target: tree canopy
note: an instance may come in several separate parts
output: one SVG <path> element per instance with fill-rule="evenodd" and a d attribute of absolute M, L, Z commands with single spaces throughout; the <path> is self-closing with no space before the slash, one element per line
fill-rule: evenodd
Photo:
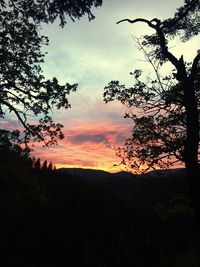
<path fill-rule="evenodd" d="M 186 63 L 182 56 L 178 59 L 171 53 L 168 44 L 169 40 L 177 34 L 186 39 L 198 33 L 199 29 L 197 26 L 199 22 L 199 1 L 185 1 L 184 6 L 178 9 L 173 18 L 166 20 L 162 22 L 158 19 L 147 20 L 143 18 L 132 19 L 124 19 L 118 22 L 119 23 L 126 21 L 130 23 L 145 23 L 151 28 L 155 30 L 155 34 L 149 36 L 145 35 L 142 41 L 137 40 L 139 47 L 143 52 L 147 60 L 152 66 L 157 78 L 147 77 L 145 82 L 141 70 L 135 70 L 132 74 L 135 81 L 133 86 L 129 88 L 117 81 L 112 81 L 105 87 L 104 100 L 107 102 L 115 100 L 121 101 L 128 108 L 125 116 L 132 119 L 134 125 L 131 138 L 127 139 L 125 146 L 118 149 L 118 155 L 122 158 L 122 162 L 134 169 L 140 168 L 146 164 L 145 168 L 152 168 L 157 166 L 164 167 L 168 167 L 175 162 L 180 161 L 185 162 L 188 167 L 192 154 L 197 167 L 197 154 L 199 142 L 199 127 L 198 116 L 200 105 L 199 77 L 200 73 L 199 63 L 200 55 L 198 52 L 192 63 Z M 174 67 L 173 73 L 163 77 L 160 73 L 160 69 L 163 63 L 169 61 Z M 189 37 L 188 28 L 193 26 Z M 195 23 L 191 22 L 195 19 Z"/>
<path fill-rule="evenodd" d="M 0 0 L 0 64 L 0 117 L 3 118 L 9 113 L 14 113 L 17 118 L 25 129 L 23 137 L 23 142 L 29 142 L 31 138 L 34 141 L 44 141 L 46 145 L 54 144 L 58 138 L 63 138 L 62 130 L 62 125 L 53 121 L 51 117 L 51 113 L 53 109 L 68 108 L 70 107 L 67 96 L 71 92 L 77 90 L 77 84 L 70 84 L 60 85 L 57 78 L 47 79 L 43 76 L 41 65 L 44 61 L 45 54 L 41 49 L 43 45 L 48 45 L 48 38 L 39 34 L 40 22 L 53 22 L 58 16 L 62 27 L 66 22 L 65 16 L 67 15 L 73 20 L 87 14 L 90 21 L 94 16 L 91 11 L 93 5 L 96 7 L 101 5 L 102 1 L 60 1 L 56 0 L 52 1 L 28 1 L 10 0 L 8 1 Z M 40 121 L 35 124 L 35 117 Z"/>
<path fill-rule="evenodd" d="M 199 21 L 200 15 L 200 4 L 199 0 L 184 0 L 184 5 L 177 9 L 177 10 L 174 15 L 174 17 L 163 21 L 162 26 L 163 31 L 169 36 L 173 37 L 176 35 L 180 35 L 182 38 L 182 40 L 187 40 L 196 35 L 199 34 L 200 30 L 200 19 Z"/>
<path fill-rule="evenodd" d="M 112 81 L 105 87 L 104 100 L 107 102 L 112 101 L 116 99 L 126 106 L 125 118 L 131 119 L 133 123 L 133 127 L 131 137 L 127 139 L 124 146 L 118 148 L 117 155 L 121 157 L 122 163 L 126 165 L 136 172 L 141 171 L 146 171 L 153 168 L 166 168 L 175 163 L 184 161 L 183 156 L 184 146 L 186 138 L 186 125 L 184 108 L 181 103 L 180 96 L 175 94 L 179 89 L 179 85 L 176 84 L 174 78 L 170 76 L 160 77 L 160 81 L 149 77 L 145 80 L 141 71 L 136 69 L 133 74 L 134 84 L 132 87 L 127 87 L 118 81 Z"/>
<path fill-rule="evenodd" d="M 87 15 L 89 20 L 91 20 L 95 18 L 91 10 L 93 6 L 98 7 L 102 5 L 102 0 L 61 0 L 63 1 L 57 0 L 44 0 L 46 1 L 40 0 L 8 0 L 8 6 L 15 9 L 15 12 L 20 12 L 23 16 L 30 17 L 37 23 L 42 22 L 48 23 L 49 22 L 54 22 L 58 17 L 60 20 L 60 26 L 64 26 L 67 22 L 66 17 L 68 17 L 74 21 L 81 18 L 83 15 Z M 7 5 L 7 1 L 1 0 L 2 7 Z"/>

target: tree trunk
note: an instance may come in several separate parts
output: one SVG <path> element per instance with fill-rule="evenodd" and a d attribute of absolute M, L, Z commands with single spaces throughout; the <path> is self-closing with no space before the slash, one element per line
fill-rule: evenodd
<path fill-rule="evenodd" d="M 194 81 L 189 81 L 189 77 L 183 87 L 184 97 L 184 103 L 186 111 L 186 123 L 187 133 L 184 154 L 184 156 L 186 171 L 190 188 L 190 192 L 192 204 L 195 212 L 198 226 L 200 233 L 200 179 L 199 175 L 198 156 L 199 132 L 199 115 L 196 97 L 195 98 L 195 94 Z"/>

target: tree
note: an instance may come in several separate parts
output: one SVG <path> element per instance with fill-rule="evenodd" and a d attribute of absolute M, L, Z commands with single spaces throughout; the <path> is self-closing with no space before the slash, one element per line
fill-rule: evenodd
<path fill-rule="evenodd" d="M 54 170 L 53 165 L 53 163 L 51 161 L 48 166 L 48 171 L 52 172 Z"/>
<path fill-rule="evenodd" d="M 31 159 L 29 151 L 26 148 L 24 149 L 16 143 L 17 134 L 17 130 L 15 133 L 4 130 L 0 130 L 1 133 L 0 138 L 0 190 L 1 201 L 0 210 L 0 216 L 4 216 L 20 214 L 26 209 L 33 208 L 33 204 L 38 206 L 42 205 L 46 204 L 47 198 L 46 200 L 44 185 L 34 176 L 33 169 L 33 160 Z M 40 169 L 40 160 L 39 158 L 35 164 L 35 168 Z"/>
<path fill-rule="evenodd" d="M 102 0 L 83 0 L 85 1 L 80 0 L 76 1 L 72 0 L 48 0 L 44 1 L 36 0 L 10 0 L 10 4 L 15 7 L 15 9 L 26 14 L 26 16 L 33 18 L 35 22 L 43 22 L 47 23 L 49 22 L 53 23 L 58 16 L 60 20 L 60 26 L 63 27 L 67 23 L 66 16 L 70 18 L 73 21 L 80 18 L 85 15 L 87 15 L 89 20 L 96 18 L 91 11 L 92 6 L 97 7 L 102 6 Z M 4 0 L 3 1 L 5 4 Z"/>
<path fill-rule="evenodd" d="M 47 160 L 45 160 L 42 165 L 42 169 L 43 171 L 47 171 L 48 165 Z"/>
<path fill-rule="evenodd" d="M 36 171 L 40 171 L 41 169 L 41 162 L 40 158 L 38 158 L 35 163 L 34 168 Z"/>
<path fill-rule="evenodd" d="M 64 137 L 61 130 L 63 126 L 58 123 L 54 123 L 50 115 L 52 109 L 69 108 L 70 106 L 67 97 L 69 93 L 77 90 L 77 84 L 69 85 L 71 84 L 60 85 L 57 79 L 46 80 L 42 73 L 41 64 L 44 60 L 45 54 L 41 51 L 41 47 L 48 44 L 48 38 L 39 34 L 40 22 L 52 22 L 58 17 L 60 18 L 62 27 L 66 23 L 65 16 L 67 15 L 73 20 L 87 14 L 90 21 L 94 16 L 90 10 L 93 5 L 100 6 L 102 1 L 98 0 L 78 1 L 38 1 L 31 0 L 27 1 L 15 0 L 6 1 L 0 0 L 0 70 L 0 117 L 4 118 L 9 112 L 14 113 L 17 118 L 25 129 L 23 136 L 22 141 L 26 143 L 30 141 L 43 141 L 47 146 L 56 143 L 56 140 Z M 34 122 L 33 117 L 39 118 L 39 123 Z"/>
<path fill-rule="evenodd" d="M 17 143 L 18 143 L 18 140 L 20 132 L 17 130 L 11 132 L 11 131 L 0 129 L 0 151 L 16 150 L 16 152 L 17 152 L 19 148 L 21 152 L 22 150 L 23 149 L 19 147 Z M 25 150 L 22 151 L 25 152 Z"/>
<path fill-rule="evenodd" d="M 76 84 L 72 85 L 68 84 L 61 86 L 56 78 L 49 80 L 44 79 L 40 65 L 44 60 L 44 55 L 41 51 L 41 46 L 44 44 L 48 44 L 48 39 L 43 36 L 39 36 L 38 31 L 38 25 L 32 22 L 26 17 L 10 5 L 9 8 L 2 2 L 0 4 L 1 9 L 0 18 L 0 50 L 1 57 L 0 66 L 1 70 L 0 77 L 0 86 L 1 90 L 0 97 L 0 116 L 3 117 L 9 112 L 14 113 L 25 129 L 23 141 L 27 143 L 32 136 L 34 141 L 39 140 L 43 140 L 47 145 L 55 143 L 55 137 L 63 138 L 61 131 L 62 125 L 54 123 L 49 114 L 53 107 L 59 108 L 63 107 L 67 108 L 70 106 L 66 97 L 67 94 L 71 91 L 75 91 L 77 86 Z M 30 124 L 27 120 L 40 114 L 39 124 L 34 123 Z"/>
<path fill-rule="evenodd" d="M 141 82 L 141 70 L 136 70 L 133 74 L 136 82 L 133 87 L 127 88 L 117 81 L 113 81 L 105 88 L 104 99 L 107 102 L 116 99 L 127 105 L 129 108 L 135 108 L 143 111 L 143 117 L 135 109 L 135 114 L 131 113 L 126 114 L 126 117 L 132 117 L 134 125 L 132 138 L 128 139 L 123 150 L 119 150 L 119 154 L 122 158 L 124 163 L 126 159 L 131 160 L 133 167 L 138 167 L 137 158 L 139 158 L 139 165 L 146 162 L 149 167 L 153 167 L 158 163 L 162 168 L 166 163 L 170 165 L 172 157 L 176 157 L 177 160 L 182 160 L 185 164 L 186 170 L 191 191 L 191 197 L 200 223 L 200 210 L 198 206 L 199 200 L 200 185 L 198 159 L 199 137 L 199 120 L 200 98 L 199 82 L 200 72 L 199 59 L 200 61 L 200 53 L 198 52 L 192 63 L 185 63 L 182 55 L 178 60 L 171 52 L 168 47 L 168 40 L 180 32 L 182 38 L 187 39 L 194 35 L 199 33 L 199 22 L 198 18 L 200 11 L 200 5 L 199 1 L 185 1 L 185 5 L 176 12 L 174 18 L 162 22 L 157 19 L 148 20 L 141 18 L 132 20 L 128 19 L 121 20 L 118 23 L 125 21 L 132 23 L 136 23 L 141 22 L 146 24 L 156 32 L 152 36 L 144 36 L 143 42 L 138 44 L 154 68 L 156 75 L 156 80 L 150 80 L 149 77 L 147 83 Z M 170 62 L 174 68 L 173 73 L 169 76 L 162 78 L 159 73 L 159 67 L 166 62 Z M 148 47 L 152 49 L 151 52 L 147 52 Z M 190 32 L 186 27 L 191 27 Z"/>
<path fill-rule="evenodd" d="M 34 259 L 40 247 L 41 241 L 41 222 L 48 204 L 48 200 L 46 184 L 37 177 L 32 168 L 32 161 L 26 148 L 25 150 L 15 143 L 15 134 L 5 130 L 1 130 L 0 141 L 0 217 L 1 237 L 0 241 L 1 259 L 1 265 L 4 266 L 29 266 L 31 261 Z"/>

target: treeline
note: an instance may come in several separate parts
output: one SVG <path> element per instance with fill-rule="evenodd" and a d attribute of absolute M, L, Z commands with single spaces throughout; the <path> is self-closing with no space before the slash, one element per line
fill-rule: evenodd
<path fill-rule="evenodd" d="M 34 156 L 32 159 L 32 165 L 33 169 L 37 170 L 50 171 L 55 171 L 56 169 L 56 165 L 52 165 L 54 164 L 51 162 L 47 163 L 49 162 L 46 160 L 42 163 L 39 157 L 37 160 Z"/>

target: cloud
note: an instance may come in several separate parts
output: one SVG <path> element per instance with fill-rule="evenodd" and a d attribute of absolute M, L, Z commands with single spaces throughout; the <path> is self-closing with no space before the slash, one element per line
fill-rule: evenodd
<path fill-rule="evenodd" d="M 112 166 L 116 163 L 119 163 L 120 159 L 116 155 L 115 147 L 122 145 L 125 140 L 130 133 L 128 125 L 121 125 L 110 120 L 98 121 L 94 124 L 92 124 L 86 120 L 79 124 L 71 124 L 69 128 L 65 130 L 65 134 L 66 138 L 59 142 L 59 147 L 50 147 L 44 148 L 39 145 L 35 147 L 35 151 L 34 153 L 36 157 L 39 157 L 43 160 L 47 159 L 48 161 L 52 161 L 58 168 L 63 167 L 68 167 L 97 168 L 109 171 L 119 171 L 119 168 Z"/>
<path fill-rule="evenodd" d="M 65 139 L 59 142 L 59 146 L 43 147 L 42 144 L 35 144 L 33 154 L 36 158 L 40 158 L 43 162 L 45 160 L 53 162 L 58 168 L 63 167 L 68 167 L 97 168 L 109 171 L 117 171 L 120 169 L 112 165 L 120 161 L 115 155 L 116 151 L 113 147 L 122 145 L 125 140 L 130 134 L 131 125 L 129 121 L 123 118 L 124 109 L 121 104 L 113 102 L 114 103 L 105 104 L 102 100 L 87 96 L 83 94 L 74 93 L 72 97 L 72 108 L 68 110 L 61 109 L 61 110 L 55 112 L 53 116 L 56 122 L 60 122 L 64 124 L 64 129 Z M 16 129 L 19 125 L 17 120 L 10 119 L 12 120 L 2 120 L 2 127 L 5 128 Z"/>
<path fill-rule="evenodd" d="M 69 137 L 68 138 L 69 141 L 74 144 L 81 144 L 86 142 L 97 143 L 103 143 L 108 145 L 109 143 L 106 137 L 106 134 L 79 134 L 81 135 L 76 135 Z"/>
<path fill-rule="evenodd" d="M 0 129 L 5 129 L 11 131 L 15 130 L 19 130 L 22 131 L 23 129 L 23 128 L 19 121 L 15 118 L 10 117 L 10 115 L 8 115 L 7 118 L 3 119 L 5 118 L 0 118 Z"/>
<path fill-rule="evenodd" d="M 122 133 L 120 133 L 118 129 L 118 131 L 105 131 L 105 130 L 101 133 L 95 133 L 96 130 L 93 130 L 93 134 L 91 129 L 91 133 L 75 134 L 71 136 L 66 136 L 66 140 L 73 144 L 78 145 L 86 143 L 100 144 L 104 144 L 105 146 L 109 147 L 120 144 L 126 139 L 127 135 L 128 134 Z M 85 131 L 89 131 L 87 130 L 85 129 Z"/>

